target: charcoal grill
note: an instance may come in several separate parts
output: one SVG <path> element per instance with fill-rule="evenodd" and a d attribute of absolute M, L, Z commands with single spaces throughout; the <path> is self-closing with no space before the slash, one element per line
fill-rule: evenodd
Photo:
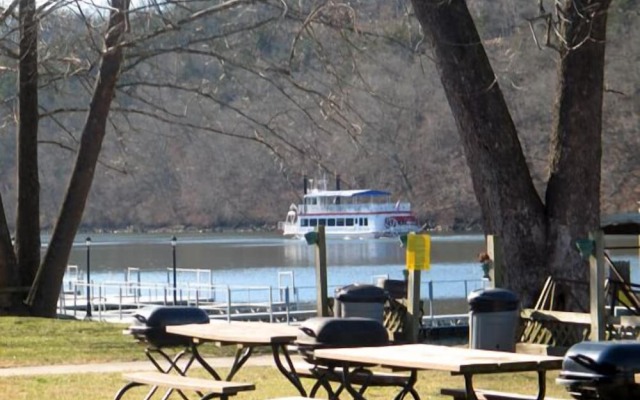
<path fill-rule="evenodd" d="M 315 365 L 320 364 L 329 365 L 329 361 L 313 359 L 313 350 L 324 348 L 358 347 L 371 346 L 381 346 L 389 344 L 389 336 L 385 327 L 378 321 L 374 319 L 356 317 L 348 318 L 326 317 L 317 317 L 306 320 L 300 325 L 298 337 L 295 343 L 302 357 L 308 362 Z"/>
<path fill-rule="evenodd" d="M 640 342 L 634 341 L 612 341 L 608 342 L 581 342 L 571 347 L 564 357 L 562 370 L 556 382 L 563 385 L 573 398 L 584 400 L 625 400 L 640 399 L 640 385 L 635 383 L 634 374 L 640 372 Z"/>
<path fill-rule="evenodd" d="M 190 345 L 190 338 L 182 336 L 170 334 L 165 331 L 165 327 L 171 325 L 202 324 L 209 323 L 210 320 L 208 314 L 202 309 L 195 307 L 173 306 L 159 306 L 157 307 L 147 307 L 140 309 L 137 313 L 133 315 L 134 320 L 134 324 L 129 327 L 127 333 L 131 334 L 140 342 L 156 348 L 186 346 Z"/>

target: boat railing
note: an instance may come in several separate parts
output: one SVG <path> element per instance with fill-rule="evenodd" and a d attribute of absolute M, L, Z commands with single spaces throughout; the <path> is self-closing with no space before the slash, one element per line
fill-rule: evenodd
<path fill-rule="evenodd" d="M 387 212 L 392 211 L 405 212 L 409 212 L 411 209 L 410 203 L 406 202 L 398 202 L 396 203 L 372 203 L 352 204 L 348 203 L 336 204 L 306 205 L 302 204 L 298 205 L 298 209 L 306 213 L 329 212 L 351 212 L 355 213 L 364 212 Z"/>

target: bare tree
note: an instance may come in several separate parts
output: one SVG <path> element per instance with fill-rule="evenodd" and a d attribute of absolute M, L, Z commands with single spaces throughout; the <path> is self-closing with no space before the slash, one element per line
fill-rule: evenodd
<path fill-rule="evenodd" d="M 451 217 L 476 206 L 442 165 L 456 154 L 462 141 L 487 230 L 504 236 L 509 265 L 532 266 L 531 283 L 544 279 L 556 240 L 563 236 L 552 232 L 546 213 L 549 205 L 537 194 L 510 116 L 471 19 L 459 2 L 415 2 L 421 24 L 433 16 L 435 22 L 425 32 L 435 43 L 436 62 L 460 132 L 461 141 L 449 134 L 453 128 L 431 115 L 448 113 L 432 83 L 418 26 L 405 2 L 306 2 L 271 0 L 181 1 L 136 1 L 125 11 L 126 2 L 94 3 L 89 13 L 81 1 L 51 2 L 35 9 L 41 33 L 40 46 L 48 50 L 38 58 L 40 145 L 77 154 L 75 165 L 57 165 L 55 174 L 41 174 L 41 225 L 56 228 L 29 295 L 25 312 L 52 315 L 74 236 L 83 224 L 113 225 L 134 219 L 162 225 L 240 223 L 263 216 L 265 211 L 247 216 L 231 199 L 253 199 L 249 182 L 271 188 L 268 173 L 274 171 L 285 177 L 277 190 L 288 196 L 302 173 L 340 172 L 348 184 L 368 184 L 373 177 L 385 185 L 394 185 L 413 201 L 430 210 L 441 206 L 441 194 L 433 194 L 432 185 L 444 188 L 457 199 L 447 212 Z M 0 288 L 3 300 L 31 285 L 33 278 L 26 274 L 21 285 L 22 265 L 14 259 L 6 220 L 0 219 Z M 70 172 L 72 177 L 61 205 L 55 201 L 60 179 Z M 97 166 L 103 177 L 91 202 L 86 203 Z M 0 46 L 3 55 L 19 60 L 15 46 Z M 16 23 L 5 28 L 3 38 L 15 38 Z M 224 185 L 230 181 L 239 183 L 235 198 Z M 497 35 L 512 28 L 511 21 L 493 30 Z M 223 168 L 242 159 L 244 170 Z M 64 27 L 76 40 L 56 35 Z M 22 305 L 23 291 L 9 303 Z M 51 164 L 51 151 L 39 153 Z M 552 221 L 562 233 L 565 221 Z M 117 208 L 109 201 L 116 196 L 121 199 Z M 91 210 L 89 218 L 81 219 L 84 210 Z M 385 21 L 375 20 L 384 11 Z M 105 49 L 104 40 L 114 41 Z M 474 45 L 450 46 L 460 42 Z M 109 15 L 109 27 L 102 22 Z"/>
<path fill-rule="evenodd" d="M 128 10 L 128 0 L 113 0 L 105 39 L 101 65 L 82 136 L 80 148 L 63 207 L 43 261 L 40 262 L 39 194 L 38 167 L 38 78 L 37 17 L 35 1 L 21 0 L 19 4 L 19 25 L 20 29 L 19 64 L 19 169 L 17 236 L 17 262 L 14 256 L 4 214 L 1 223 L 3 233 L 0 237 L 3 260 L 2 264 L 3 290 L 21 293 L 25 285 L 31 288 L 24 304 L 22 295 L 12 296 L 2 304 L 3 312 L 49 316 L 54 315 L 63 275 L 66 269 L 69 253 L 81 218 L 92 181 L 106 127 L 106 123 L 123 57 L 122 39 L 126 28 L 126 14 Z"/>
<path fill-rule="evenodd" d="M 502 237 L 507 285 L 520 294 L 525 305 L 531 305 L 547 276 L 586 282 L 587 269 L 574 248 L 574 240 L 585 237 L 599 224 L 602 105 L 607 12 L 610 1 L 556 1 L 553 13 L 547 15 L 541 2 L 541 11 L 548 20 L 550 35 L 555 35 L 555 46 L 560 58 L 556 99 L 555 126 L 552 130 L 552 145 L 549 164 L 550 174 L 544 200 L 536 192 L 511 116 L 465 1 L 414 0 L 413 4 L 431 49 L 464 146 L 465 154 L 472 176 L 474 190 L 483 214 L 485 231 Z M 570 308 L 588 309 L 588 293 L 580 285 L 578 290 L 564 294 Z"/>
<path fill-rule="evenodd" d="M 121 76 L 141 66 L 165 67 L 164 61 L 181 62 L 184 55 L 196 65 L 205 58 L 213 59 L 220 71 L 234 72 L 234 78 L 254 77 L 273 88 L 285 98 L 289 97 L 280 81 L 280 73 L 266 73 L 270 65 L 261 65 L 241 51 L 231 57 L 216 48 L 241 45 L 249 37 L 248 33 L 283 17 L 283 2 L 233 0 L 212 4 L 208 2 L 160 3 L 153 1 L 139 5 L 140 9 L 130 14 L 128 0 L 112 0 L 103 11 L 109 14 L 103 46 L 93 27 L 96 18 L 88 16 L 79 2 L 64 3 L 65 6 L 78 5 L 74 16 L 58 2 L 47 3 L 37 11 L 33 1 L 22 0 L 19 5 L 20 49 L 15 58 L 20 61 L 19 171 L 17 233 L 17 261 L 13 260 L 6 220 L 0 238 L 3 242 L 2 282 L 4 291 L 22 292 L 26 286 L 31 286 L 25 302 L 20 294 L 3 303 L 4 312 L 49 316 L 53 315 L 73 241 L 80 226 L 109 121 L 118 131 L 118 119 L 108 119 Z M 120 86 L 121 104 L 130 100 L 143 107 L 128 106 L 115 109 L 129 116 L 144 116 L 188 128 L 255 142 L 271 150 L 274 155 L 282 157 L 280 146 L 301 154 L 310 148 L 299 148 L 266 119 L 244 111 L 243 107 L 212 93 L 211 87 L 184 82 L 171 78 L 160 82 L 149 79 L 142 73 L 130 74 Z M 48 142 L 76 150 L 76 159 L 59 213 L 44 258 L 40 263 L 39 192 L 37 148 L 38 144 L 38 85 L 60 87 L 72 85 L 92 93 L 89 105 L 45 110 L 41 115 L 61 126 L 72 140 L 70 146 L 58 140 Z M 70 54 L 38 61 L 37 33 L 38 21 L 56 10 L 73 24 L 73 17 L 78 16 L 88 28 L 87 48 L 83 50 L 63 42 Z M 208 123 L 201 124 L 157 100 L 149 100 L 145 95 L 164 96 L 170 92 L 186 94 L 183 98 L 189 103 L 189 97 L 208 100 L 219 107 L 231 108 L 238 117 L 244 129 L 217 127 Z M 65 126 L 62 116 L 86 111 L 86 119 L 77 142 L 72 128 Z M 298 100 L 289 98 L 289 108 L 311 120 L 315 119 Z M 303 87 L 300 91 L 311 97 L 313 106 L 326 97 L 322 92 Z M 93 51 L 97 61 L 83 62 Z M 92 73 L 96 74 L 94 88 L 88 86 Z M 234 88 L 227 87 L 227 96 L 233 96 Z M 129 52 L 128 63 L 124 63 L 124 51 Z M 254 11 L 240 7 L 250 5 L 257 7 Z M 38 66 L 44 72 L 39 83 Z M 235 18 L 236 22 L 230 25 L 224 22 Z M 253 91 L 249 83 L 244 92 Z"/>

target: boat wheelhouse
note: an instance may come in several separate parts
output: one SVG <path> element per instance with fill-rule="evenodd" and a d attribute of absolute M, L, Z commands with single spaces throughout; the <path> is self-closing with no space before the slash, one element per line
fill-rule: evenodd
<path fill-rule="evenodd" d="M 418 231 L 419 227 L 408 202 L 393 201 L 390 193 L 386 191 L 369 189 L 349 190 L 339 190 L 339 179 L 336 185 L 336 190 L 326 190 L 326 181 L 321 180 L 319 185 L 308 191 L 305 179 L 305 193 L 301 204 L 291 204 L 285 220 L 277 225 L 286 237 L 303 238 L 305 234 L 315 230 L 317 226 L 325 226 L 325 234 L 329 237 L 356 238 L 367 238 L 394 237 L 399 235 Z"/>

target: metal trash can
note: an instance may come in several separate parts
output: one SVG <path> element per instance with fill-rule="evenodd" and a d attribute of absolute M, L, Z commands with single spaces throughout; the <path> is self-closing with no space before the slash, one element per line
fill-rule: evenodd
<path fill-rule="evenodd" d="M 519 317 L 519 300 L 515 293 L 505 289 L 482 289 L 471 292 L 468 297 L 470 312 L 469 316 L 470 348 L 479 349 L 515 352 L 516 334 Z"/>
<path fill-rule="evenodd" d="M 341 318 L 357 317 L 373 319 L 383 323 L 384 303 L 387 298 L 387 294 L 385 290 L 374 285 L 366 284 L 356 284 L 358 283 L 336 289 L 335 295 L 334 316 Z"/>

